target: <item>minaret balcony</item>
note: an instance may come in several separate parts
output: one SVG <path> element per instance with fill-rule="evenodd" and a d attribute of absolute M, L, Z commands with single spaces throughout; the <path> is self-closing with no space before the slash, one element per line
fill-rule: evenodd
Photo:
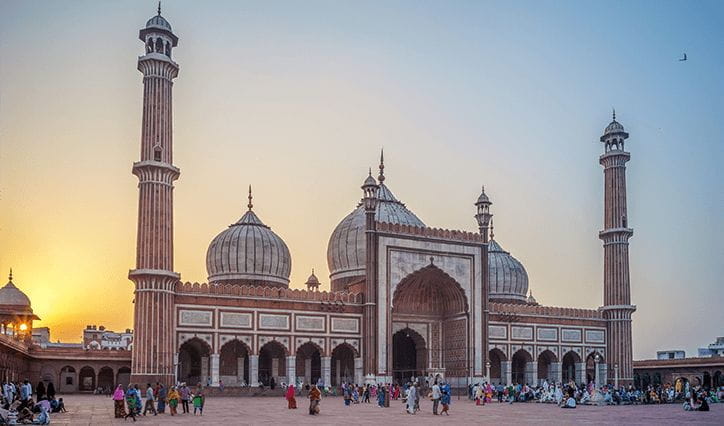
<path fill-rule="evenodd" d="M 604 240 L 604 245 L 609 244 L 628 243 L 628 239 L 632 236 L 634 232 L 632 228 L 626 228 L 623 227 L 619 228 L 612 228 L 603 230 L 599 232 L 599 239 Z"/>

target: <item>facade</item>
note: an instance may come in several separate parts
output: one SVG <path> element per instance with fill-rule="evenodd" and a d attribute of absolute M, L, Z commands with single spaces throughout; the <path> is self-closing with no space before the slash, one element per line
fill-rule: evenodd
<path fill-rule="evenodd" d="M 327 251 L 331 291 L 319 291 L 319 280 L 312 272 L 306 290 L 289 289 L 291 255 L 284 241 L 254 212 L 250 187 L 248 208 L 241 218 L 213 238 L 207 252 L 208 283 L 183 282 L 173 265 L 173 188 L 180 171 L 173 163 L 171 88 L 180 68 L 171 58 L 179 40 L 159 11 L 138 34 L 146 49 L 137 62 L 143 77 L 143 116 L 140 159 L 132 168 L 139 181 L 139 199 L 136 267 L 128 274 L 135 287 L 134 325 L 135 342 L 132 348 L 132 382 L 183 382 L 235 386 L 296 380 L 336 385 L 344 381 L 403 381 L 413 376 L 439 376 L 458 386 L 488 378 L 494 382 L 585 381 L 633 382 L 631 315 L 635 310 L 630 299 L 628 240 L 633 234 L 627 219 L 625 165 L 631 155 L 623 149 L 628 135 L 614 117 L 600 138 L 605 150 L 599 160 L 604 169 L 604 229 L 598 234 L 604 246 L 603 306 L 596 310 L 540 306 L 533 297 L 524 265 L 503 248 L 493 234 L 491 202 L 484 189 L 474 204 L 477 232 L 430 228 L 394 195 L 386 181 L 384 159 L 381 155 L 378 176 L 364 179 L 360 202 L 332 231 Z"/>
<path fill-rule="evenodd" d="M 83 332 L 83 348 L 91 350 L 131 350 L 133 342 L 133 334 L 131 330 L 127 329 L 123 332 L 115 332 L 108 330 L 103 326 L 87 325 Z"/>
<path fill-rule="evenodd" d="M 706 348 L 698 348 L 698 357 L 708 357 L 717 356 L 724 357 L 724 337 L 717 337 L 715 341 L 707 346 Z"/>
<path fill-rule="evenodd" d="M 686 358 L 685 353 L 685 351 L 681 350 L 671 350 L 669 351 L 657 351 L 657 358 L 655 358 L 661 360 L 672 359 L 682 359 Z"/>
<path fill-rule="evenodd" d="M 649 385 L 672 384 L 679 382 L 683 383 L 687 382 L 695 386 L 702 386 L 706 388 L 716 388 L 724 385 L 724 357 L 700 357 L 669 359 L 640 360 L 634 361 L 634 385 L 644 388 Z"/>

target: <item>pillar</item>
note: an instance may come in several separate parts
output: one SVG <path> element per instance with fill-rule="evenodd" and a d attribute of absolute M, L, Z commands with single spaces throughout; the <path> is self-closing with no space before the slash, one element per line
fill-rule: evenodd
<path fill-rule="evenodd" d="M 279 359 L 277 358 L 273 358 L 272 361 L 271 374 L 277 384 L 279 384 L 279 378 L 280 374 L 279 367 Z"/>
<path fill-rule="evenodd" d="M 208 381 L 209 373 L 209 357 L 201 357 L 201 381 L 203 386 L 206 386 Z"/>
<path fill-rule="evenodd" d="M 504 380 L 505 384 L 508 385 L 512 384 L 512 362 L 510 361 L 501 361 L 501 375 Z"/>
<path fill-rule="evenodd" d="M 321 357 L 321 366 L 322 372 L 323 382 L 325 386 L 331 386 L 331 357 Z"/>
<path fill-rule="evenodd" d="M 612 382 L 608 379 L 608 368 L 606 363 L 599 363 L 599 377 L 601 381 L 601 383 L 599 386 L 605 385 Z"/>
<path fill-rule="evenodd" d="M 258 387 L 259 383 L 258 378 L 258 373 L 259 355 L 249 355 L 249 361 L 250 369 L 249 378 L 250 386 L 254 387 Z"/>
<path fill-rule="evenodd" d="M 287 356 L 286 358 L 287 376 L 287 380 L 288 384 L 294 384 L 296 387 L 296 356 Z"/>
<path fill-rule="evenodd" d="M 537 369 L 538 366 L 536 361 L 526 362 L 525 369 L 525 380 L 528 385 L 533 386 L 537 386 L 537 381 L 538 383 L 537 376 L 538 376 Z"/>
<path fill-rule="evenodd" d="M 576 379 L 575 380 L 577 384 L 586 384 L 586 364 L 585 362 L 581 362 L 579 363 L 575 363 L 575 375 Z"/>
<path fill-rule="evenodd" d="M 562 381 L 562 363 L 560 362 L 551 362 L 549 365 L 549 380 L 553 380 L 556 383 L 561 383 Z"/>
<path fill-rule="evenodd" d="M 354 358 L 355 380 L 358 385 L 361 385 L 364 381 L 363 363 L 363 359 L 361 357 L 357 357 L 355 358 Z"/>
<path fill-rule="evenodd" d="M 335 379 L 336 379 L 335 383 L 339 386 L 341 383 L 341 370 L 340 372 L 341 366 L 341 360 L 337 359 L 336 361 L 335 359 L 335 372 L 336 370 Z"/>
<path fill-rule="evenodd" d="M 311 384 L 312 384 L 311 381 L 312 361 L 310 358 L 306 358 L 305 360 L 304 358 L 305 378 L 305 382 Z"/>
<path fill-rule="evenodd" d="M 210 368 L 211 372 L 212 386 L 219 386 L 219 366 L 220 354 L 212 354 L 210 358 L 211 364 Z"/>

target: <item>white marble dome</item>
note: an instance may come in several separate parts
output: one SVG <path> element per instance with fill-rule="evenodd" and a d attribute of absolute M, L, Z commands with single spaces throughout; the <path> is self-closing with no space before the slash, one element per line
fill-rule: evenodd
<path fill-rule="evenodd" d="M 31 304 L 30 300 L 25 293 L 24 293 L 15 286 L 11 279 L 4 287 L 0 288 L 0 306 L 11 306 L 21 308 L 30 308 Z"/>
<path fill-rule="evenodd" d="M 506 251 L 492 238 L 489 243 L 488 252 L 489 278 L 489 299 L 494 300 L 510 302 L 519 302 L 528 303 L 527 295 L 529 286 L 527 273 L 521 262 L 516 259 Z"/>
<path fill-rule="evenodd" d="M 165 18 L 161 16 L 159 11 L 159 14 L 149 19 L 146 24 L 146 29 L 153 28 L 158 28 L 166 30 L 170 32 L 173 30 L 169 22 Z"/>
<path fill-rule="evenodd" d="M 288 286 L 291 267 L 291 257 L 288 247 L 282 239 L 260 220 L 250 208 L 240 220 L 216 236 L 208 247 L 206 260 L 209 283 L 242 285 L 246 284 L 284 287 Z"/>
<path fill-rule="evenodd" d="M 327 259 L 330 272 L 330 280 L 335 280 L 365 276 L 366 243 L 365 234 L 365 212 L 364 207 L 361 203 L 340 222 L 332 233 L 328 244 Z M 385 184 L 381 183 L 378 190 L 379 203 L 376 209 L 376 220 L 380 222 L 409 225 L 420 227 L 425 227 L 424 223 L 400 201 L 396 198 Z"/>

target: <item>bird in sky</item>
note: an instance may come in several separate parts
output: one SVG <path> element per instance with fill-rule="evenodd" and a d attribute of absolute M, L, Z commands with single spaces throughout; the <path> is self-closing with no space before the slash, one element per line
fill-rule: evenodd
<path fill-rule="evenodd" d="M 679 61 L 687 61 L 687 54 L 685 53 L 683 53 L 683 58 L 680 58 Z"/>

